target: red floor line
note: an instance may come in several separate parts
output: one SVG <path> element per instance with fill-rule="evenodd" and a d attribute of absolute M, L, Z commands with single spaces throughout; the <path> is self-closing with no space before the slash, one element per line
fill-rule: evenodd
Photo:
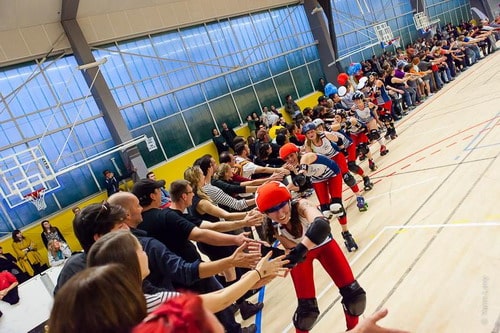
<path fill-rule="evenodd" d="M 475 128 L 489 122 L 494 119 L 499 118 L 495 116 L 491 118 L 476 124 L 472 125 L 469 127 L 456 133 L 442 139 L 434 143 L 424 147 L 388 165 L 375 171 L 372 175 L 375 174 L 379 173 L 395 165 L 396 165 L 412 156 L 416 155 L 437 145 L 438 144 L 457 136 L 465 132 Z M 389 155 L 386 156 L 390 156 L 390 153 Z"/>
<path fill-rule="evenodd" d="M 466 140 L 474 136 L 475 135 L 470 135 L 466 137 L 461 140 Z"/>
<path fill-rule="evenodd" d="M 433 152 L 431 152 L 431 155 L 433 155 L 441 151 L 441 149 L 437 150 Z"/>
<path fill-rule="evenodd" d="M 423 160 L 427 157 L 425 155 L 424 157 L 420 158 L 417 160 L 415 161 L 418 162 Z"/>
<path fill-rule="evenodd" d="M 411 164 L 412 163 L 408 164 L 400 168 L 402 170 L 406 168 L 411 166 Z"/>
<path fill-rule="evenodd" d="M 456 142 L 454 142 L 446 146 L 446 148 L 450 147 L 458 143 Z"/>

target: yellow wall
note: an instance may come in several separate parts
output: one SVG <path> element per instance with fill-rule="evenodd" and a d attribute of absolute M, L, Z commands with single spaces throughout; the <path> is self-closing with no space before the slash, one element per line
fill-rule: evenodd
<path fill-rule="evenodd" d="M 183 179 L 183 174 L 186 168 L 191 165 L 196 159 L 205 154 L 210 154 L 215 157 L 218 156 L 216 148 L 212 141 L 200 146 L 172 159 L 160 166 L 151 169 L 156 173 L 157 179 L 164 179 L 167 183 L 167 188 L 172 181 Z M 58 227 L 63 234 L 69 245 L 73 251 L 82 250 L 73 232 L 72 226 L 73 216 L 71 209 L 73 206 L 47 217 L 43 218 L 49 220 L 52 225 Z M 40 223 L 41 220 L 22 230 L 24 235 L 37 243 L 39 251 L 43 258 L 47 261 L 47 252 L 41 239 L 41 228 Z M 306 107 L 312 107 L 317 104 L 317 98 L 322 95 L 320 92 L 315 92 L 297 101 L 297 103 L 302 110 Z M 81 208 L 93 203 L 99 203 L 107 198 L 105 191 L 77 204 Z M 0 242 L 5 252 L 14 253 L 11 246 L 12 242 L 11 237 L 4 237 Z M 236 134 L 246 138 L 250 134 L 247 126 L 236 129 Z M 281 107 L 280 110 L 287 122 L 291 122 L 291 117 Z"/>

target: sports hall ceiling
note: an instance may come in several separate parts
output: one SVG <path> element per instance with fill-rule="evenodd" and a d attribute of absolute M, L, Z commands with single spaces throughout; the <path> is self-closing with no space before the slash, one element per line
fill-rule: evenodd
<path fill-rule="evenodd" d="M 300 2 L 295 0 L 140 0 L 0 0 L 0 67 L 6 65 L 13 64 L 43 56 L 50 50 L 56 51 L 69 49 L 69 43 L 64 36 L 64 32 L 60 23 L 62 3 L 66 1 L 71 4 L 78 3 L 77 20 L 89 44 L 96 44 L 165 30 L 220 18 L 237 15 Z"/>

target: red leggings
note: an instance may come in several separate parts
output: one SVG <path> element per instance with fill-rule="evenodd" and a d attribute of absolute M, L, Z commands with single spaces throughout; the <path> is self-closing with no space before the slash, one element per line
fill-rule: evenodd
<path fill-rule="evenodd" d="M 342 205 L 342 178 L 339 174 L 335 176 L 319 182 L 312 184 L 317 196 L 322 211 L 328 210 L 331 203 L 338 203 Z M 338 218 L 340 224 L 343 225 L 347 224 L 347 218 L 345 212 L 344 215 Z"/>
<path fill-rule="evenodd" d="M 350 284 L 355 280 L 352 271 L 346 258 L 335 240 L 332 240 L 324 245 L 309 251 L 304 262 L 300 263 L 291 270 L 291 276 L 293 281 L 296 294 L 298 299 L 316 298 L 316 294 L 314 281 L 313 260 L 317 259 L 332 279 L 336 286 L 340 288 Z M 350 315 L 344 311 L 347 329 L 351 329 L 357 325 L 359 317 Z M 297 333 L 307 332 L 296 329 Z"/>

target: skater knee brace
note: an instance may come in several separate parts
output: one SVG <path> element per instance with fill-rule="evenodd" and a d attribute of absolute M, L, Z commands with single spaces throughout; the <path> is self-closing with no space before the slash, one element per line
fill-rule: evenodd
<path fill-rule="evenodd" d="M 294 314 L 293 319 L 294 326 L 299 330 L 304 331 L 308 331 L 312 329 L 320 312 L 318 307 L 316 298 L 311 298 L 309 299 L 298 299 L 298 306 Z"/>
<path fill-rule="evenodd" d="M 356 163 L 355 161 L 350 161 L 347 163 L 349 171 L 353 172 L 354 173 L 358 173 L 359 167 Z"/>
<path fill-rule="evenodd" d="M 350 187 L 356 185 L 356 181 L 354 177 L 351 173 L 348 172 L 343 175 L 343 179 L 346 185 Z"/>
<path fill-rule="evenodd" d="M 331 230 L 329 222 L 326 218 L 322 216 L 317 216 L 319 217 L 314 218 L 313 223 L 309 227 L 306 232 L 305 236 L 309 238 L 313 243 L 317 244 L 321 244 L 326 238 L 330 234 Z"/>
<path fill-rule="evenodd" d="M 359 143 L 358 145 L 358 149 L 360 153 L 365 154 L 365 155 L 369 153 L 369 148 L 367 144 L 363 142 L 364 143 Z"/>
<path fill-rule="evenodd" d="M 339 291 L 342 296 L 342 302 L 344 309 L 349 315 L 354 316 L 360 316 L 364 312 L 366 305 L 366 293 L 355 279 L 351 284 L 340 288 Z"/>
<path fill-rule="evenodd" d="M 372 129 L 367 135 L 370 141 L 377 140 L 380 138 L 380 132 L 378 130 L 374 129 Z"/>

